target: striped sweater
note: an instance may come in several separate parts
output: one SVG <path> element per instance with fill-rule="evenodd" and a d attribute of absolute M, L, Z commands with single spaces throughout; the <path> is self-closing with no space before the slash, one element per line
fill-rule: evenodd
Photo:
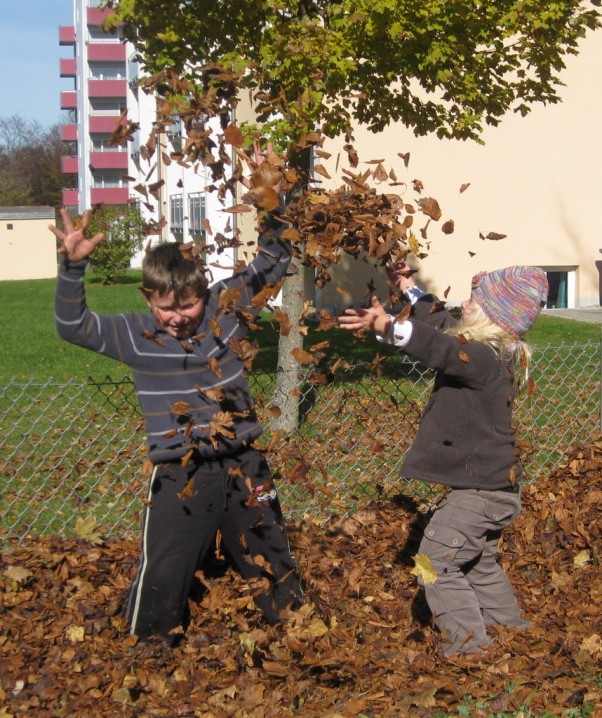
<path fill-rule="evenodd" d="M 252 404 L 248 383 L 245 344 L 248 321 L 256 317 L 263 305 L 261 291 L 279 282 L 284 276 L 291 259 L 289 245 L 280 239 L 282 225 L 267 230 L 259 236 L 259 250 L 252 263 L 233 276 L 210 287 L 203 317 L 193 339 L 181 341 L 170 335 L 157 324 L 151 313 L 136 312 L 113 315 L 97 314 L 87 307 L 84 286 L 84 276 L 87 262 L 68 263 L 62 259 L 59 265 L 55 302 L 55 315 L 58 334 L 67 341 L 123 362 L 131 368 L 138 398 L 146 427 L 149 456 L 154 463 L 182 459 L 193 447 L 202 459 L 233 453 L 250 443 L 263 432 Z"/>

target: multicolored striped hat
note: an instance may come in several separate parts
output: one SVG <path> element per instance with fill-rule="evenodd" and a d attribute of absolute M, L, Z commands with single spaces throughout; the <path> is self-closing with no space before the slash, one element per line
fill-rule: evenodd
<path fill-rule="evenodd" d="M 490 320 L 514 336 L 520 337 L 533 325 L 547 299 L 548 284 L 545 272 L 537 267 L 525 266 L 514 266 L 488 273 L 482 272 L 472 278 L 472 298 L 481 308 Z"/>

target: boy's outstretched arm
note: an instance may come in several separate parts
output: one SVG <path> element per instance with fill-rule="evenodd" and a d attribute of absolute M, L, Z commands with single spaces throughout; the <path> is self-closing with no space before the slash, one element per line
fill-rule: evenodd
<path fill-rule="evenodd" d="M 91 210 L 84 211 L 80 227 L 76 227 L 73 220 L 65 208 L 60 209 L 64 227 L 64 231 L 59 230 L 56 226 L 50 225 L 49 228 L 59 241 L 58 253 L 64 255 L 69 262 L 75 262 L 87 259 L 95 248 L 104 238 L 104 233 L 98 233 L 91 238 L 86 238 L 86 231 L 91 215 Z"/>

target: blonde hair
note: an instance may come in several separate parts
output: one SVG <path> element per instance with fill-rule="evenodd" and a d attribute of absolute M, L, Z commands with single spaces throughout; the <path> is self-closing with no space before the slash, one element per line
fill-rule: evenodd
<path fill-rule="evenodd" d="M 446 333 L 453 336 L 460 336 L 469 341 L 477 341 L 488 345 L 509 368 L 513 376 L 513 382 L 515 389 L 519 392 L 527 387 L 529 379 L 529 369 L 531 360 L 532 350 L 529 344 L 523 340 L 513 336 L 489 319 L 489 318 L 475 301 L 474 307 L 468 319 L 462 319 L 456 326 L 447 329 Z"/>

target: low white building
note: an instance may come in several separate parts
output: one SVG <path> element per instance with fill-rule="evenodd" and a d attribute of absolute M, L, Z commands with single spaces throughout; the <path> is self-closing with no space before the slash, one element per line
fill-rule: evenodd
<path fill-rule="evenodd" d="M 22 280 L 52 278 L 56 276 L 57 257 L 56 252 L 56 240 L 48 228 L 50 224 L 55 224 L 55 210 L 51 207 L 41 206 L 0 207 L 0 280 Z"/>

